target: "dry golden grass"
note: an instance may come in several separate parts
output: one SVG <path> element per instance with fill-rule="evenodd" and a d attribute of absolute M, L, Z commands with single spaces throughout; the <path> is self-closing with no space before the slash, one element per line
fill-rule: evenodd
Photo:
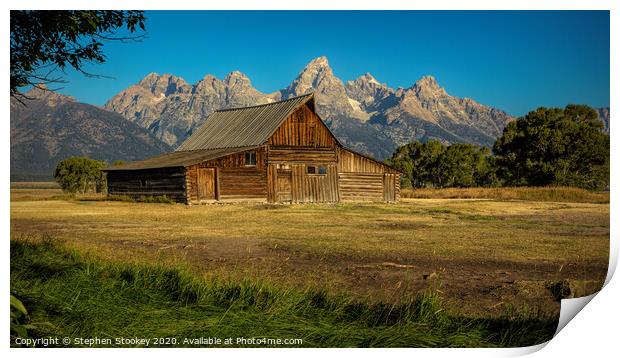
<path fill-rule="evenodd" d="M 364 257 L 369 255 L 386 254 L 400 257 L 438 255 L 454 258 L 481 257 L 520 261 L 577 259 L 587 250 L 590 257 L 606 257 L 609 220 L 609 206 L 599 204 L 568 204 L 533 202 L 459 201 L 442 199 L 408 200 L 404 203 L 395 205 L 375 204 L 308 205 L 290 205 L 274 206 L 255 204 L 233 204 L 200 206 L 166 205 L 86 201 L 33 201 L 12 203 L 12 220 L 17 223 L 28 222 L 32 229 L 88 241 L 135 240 L 173 241 L 180 240 L 248 240 L 306 250 L 319 255 L 339 254 Z"/>
<path fill-rule="evenodd" d="M 571 202 L 594 203 L 609 203 L 609 192 L 594 192 L 582 189 L 570 187 L 506 187 L 502 188 L 455 188 L 433 189 L 403 189 L 400 195 L 404 198 L 433 199 L 483 199 L 506 200 L 545 201 L 556 202 Z"/>
<path fill-rule="evenodd" d="M 35 189 L 24 189 L 20 188 L 12 189 L 11 190 L 11 201 L 31 201 L 54 200 L 105 200 L 107 195 L 100 193 L 73 194 L 65 193 L 60 189 L 49 188 Z"/>
<path fill-rule="evenodd" d="M 57 182 L 50 181 L 52 182 L 11 182 L 10 185 L 11 189 L 60 189 L 60 187 Z"/>
<path fill-rule="evenodd" d="M 500 312 L 505 304 L 554 305 L 544 287 L 545 281 L 566 279 L 582 282 L 594 282 L 593 287 L 600 287 L 606 273 L 609 243 L 609 204 L 474 200 L 427 199 L 406 199 L 400 204 L 277 205 L 255 204 L 222 204 L 198 206 L 91 201 L 15 201 L 11 203 L 11 235 L 15 237 L 26 234 L 51 235 L 82 251 L 114 261 L 148 262 L 155 261 L 188 266 L 211 278 L 255 278 L 280 284 L 305 287 L 316 286 L 382 300 L 397 300 L 399 296 L 427 288 L 433 278 L 442 285 L 448 300 L 468 311 L 483 314 Z"/>
<path fill-rule="evenodd" d="M 38 189 L 34 190 L 31 188 L 11 188 L 10 194 L 11 198 L 11 201 L 24 201 L 43 200 L 58 199 L 65 198 L 69 198 L 69 196 L 64 194 L 61 189 L 54 189 L 50 188 Z"/>

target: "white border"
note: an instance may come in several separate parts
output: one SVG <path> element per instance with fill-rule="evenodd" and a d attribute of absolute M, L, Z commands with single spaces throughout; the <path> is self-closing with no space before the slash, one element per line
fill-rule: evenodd
<path fill-rule="evenodd" d="M 339 2 L 332 0 L 317 0 L 309 2 L 265 0 L 261 1 L 237 0 L 210 3 L 193 0 L 160 1 L 126 0 L 122 2 L 95 0 L 87 2 L 74 0 L 54 1 L 3 1 L 4 13 L 2 17 L 4 33 L 2 50 L 4 55 L 2 59 L 6 71 L 1 73 L 4 84 L 9 83 L 8 69 L 9 65 L 9 9 L 148 9 L 211 9 L 215 10 L 244 9 L 294 9 L 298 10 L 319 9 L 339 10 L 343 9 L 386 10 L 390 9 L 443 10 L 611 10 L 611 64 L 610 95 L 612 112 L 619 104 L 618 85 L 620 81 L 618 73 L 618 1 L 604 0 L 579 1 L 575 0 L 554 1 L 550 0 L 506 0 L 500 1 L 470 0 L 400 1 L 386 0 Z M 611 190 L 611 240 L 610 265 L 606 286 L 576 318 L 539 352 L 538 356 L 582 356 L 594 353 L 603 354 L 617 350 L 618 315 L 620 298 L 620 289 L 617 280 L 610 282 L 618 261 L 618 226 L 617 191 Z M 492 356 L 513 356 L 531 353 L 545 346 L 544 344 L 536 347 L 509 349 L 389 349 L 359 349 L 355 350 L 337 349 L 321 350 L 321 354 L 336 355 L 349 354 L 361 357 L 383 355 L 410 357 L 414 355 L 479 357 Z M 9 107 L 9 96 L 2 102 L 4 117 L 2 124 L 7 142 L 2 148 L 1 166 L 6 169 L 0 174 L 5 190 L 1 191 L 2 213 L 2 225 L 4 230 L 2 283 L 8 292 L 9 285 L 9 274 L 8 231 L 10 227 L 9 172 L 10 138 Z M 94 356 L 108 356 L 111 352 L 103 349 L 86 351 L 74 349 L 42 350 L 13 350 L 8 354 L 29 356 L 42 352 L 47 355 L 70 356 L 88 354 Z M 294 355 L 311 357 L 317 354 L 317 350 L 299 349 L 292 351 L 285 349 L 254 349 L 249 353 L 274 357 Z M 183 349 L 181 355 L 202 356 L 246 355 L 250 351 L 235 349 L 213 349 L 206 351 L 202 349 Z M 612 140 L 612 189 L 618 184 L 618 155 L 620 148 Z M 155 350 L 140 350 L 139 353 L 165 357 L 174 352 L 165 349 Z M 5 323 L 1 329 L 0 337 L 7 337 L 4 350 L 8 349 L 9 326 Z M 130 355 L 138 352 L 134 350 L 116 349 L 113 354 Z M 8 294 L 0 314 L 8 318 Z M 612 133 L 616 125 L 611 125 Z"/>

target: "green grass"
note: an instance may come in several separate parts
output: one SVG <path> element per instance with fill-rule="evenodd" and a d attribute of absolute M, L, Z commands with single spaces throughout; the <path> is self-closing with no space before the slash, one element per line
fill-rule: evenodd
<path fill-rule="evenodd" d="M 30 337 L 58 336 L 63 337 L 176 337 L 181 346 L 184 338 L 222 337 L 302 338 L 304 347 L 497 347 L 534 345 L 551 339 L 557 324 L 557 317 L 546 317 L 536 312 L 507 310 L 503 317 L 492 319 L 477 319 L 452 315 L 444 306 L 438 293 L 432 290 L 414 297 L 403 297 L 399 303 L 364 302 L 344 295 L 334 295 L 320 289 L 282 289 L 256 280 L 226 281 L 201 278 L 181 267 L 115 263 L 81 255 L 52 239 L 23 236 L 11 241 L 11 293 L 23 302 L 29 313 Z"/>

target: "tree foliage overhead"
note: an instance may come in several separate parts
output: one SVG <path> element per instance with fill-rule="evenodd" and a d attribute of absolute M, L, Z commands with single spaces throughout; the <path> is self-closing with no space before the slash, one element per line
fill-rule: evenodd
<path fill-rule="evenodd" d="M 603 124 L 598 118 L 596 111 L 589 107 L 580 105 L 570 105 L 563 109 L 555 108 L 540 108 L 508 124 L 502 135 L 495 143 L 493 150 L 495 154 L 498 173 L 507 185 L 530 185 L 534 186 L 555 185 L 574 186 L 589 189 L 603 189 L 609 185 L 609 168 L 610 146 L 609 136 L 601 132 Z"/>
<path fill-rule="evenodd" d="M 496 182 L 492 168 L 492 159 L 489 148 L 481 147 L 470 144 L 456 144 L 448 145 L 432 140 L 425 143 L 413 142 L 398 148 L 387 162 L 404 173 L 403 186 L 416 188 L 429 187 L 441 188 L 446 187 L 468 187 L 494 185 Z"/>
<path fill-rule="evenodd" d="M 138 40 L 144 35 L 132 36 L 139 29 L 144 30 L 145 17 L 142 11 L 42 11 L 21 10 L 10 13 L 11 78 L 11 97 L 24 98 L 21 87 L 60 82 L 62 77 L 57 75 L 57 71 L 70 67 L 88 76 L 97 76 L 83 70 L 84 63 L 105 63 L 105 56 L 102 51 L 104 40 Z M 130 36 L 114 36 L 116 32 L 125 29 Z"/>
<path fill-rule="evenodd" d="M 91 191 L 98 192 L 102 192 L 106 189 L 107 185 L 105 173 L 101 170 L 106 166 L 105 162 L 82 157 L 71 157 L 58 163 L 54 173 L 54 178 L 65 192 L 74 193 L 83 193 Z"/>

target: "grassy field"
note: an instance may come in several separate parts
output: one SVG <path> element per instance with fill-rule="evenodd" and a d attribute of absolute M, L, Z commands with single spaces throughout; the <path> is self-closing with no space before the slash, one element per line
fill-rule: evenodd
<path fill-rule="evenodd" d="M 73 200 L 16 200 L 11 203 L 11 235 L 15 252 L 49 251 L 55 266 L 76 268 L 51 280 L 42 279 L 35 268 L 44 266 L 26 254 L 11 258 L 12 289 L 29 305 L 34 306 L 40 321 L 50 320 L 62 332 L 134 332 L 145 329 L 150 333 L 175 332 L 184 337 L 195 323 L 204 334 L 224 334 L 302 337 L 306 346 L 494 346 L 532 344 L 553 334 L 559 308 L 557 287 L 563 282 L 571 288 L 570 296 L 586 295 L 600 288 L 606 275 L 609 245 L 609 203 L 432 199 L 405 199 L 399 204 L 284 205 L 238 204 L 197 206 Z M 190 301 L 163 288 L 166 272 L 176 272 L 197 291 Z M 252 306 L 263 287 L 278 299 L 274 305 Z M 67 306 L 78 307 L 83 321 L 89 322 L 82 331 L 65 311 Z M 118 306 L 119 321 L 104 320 L 100 325 L 95 317 Z M 240 292 L 224 303 L 212 297 L 232 291 Z M 109 292 L 102 291 L 101 299 L 86 293 L 99 287 L 111 287 Z M 401 313 L 384 321 L 382 308 Z M 361 307 L 355 316 L 341 316 L 352 307 Z M 327 300 L 327 306 L 312 304 L 319 295 Z M 136 327 L 129 329 L 123 319 L 136 319 Z M 419 313 L 429 304 L 437 314 Z M 156 300 L 145 302 L 136 299 L 143 294 Z M 114 295 L 115 284 L 128 288 Z M 126 270 L 132 272 L 128 283 L 123 282 Z M 423 316 L 446 324 L 429 324 Z M 48 309 L 64 312 L 54 317 Z M 178 320 L 169 320 L 175 314 L 182 314 Z M 281 320 L 292 317 L 288 326 Z M 160 312 L 155 317 L 143 312 Z"/>
<path fill-rule="evenodd" d="M 502 188 L 456 188 L 434 189 L 404 189 L 400 192 L 403 198 L 444 199 L 482 199 L 505 200 L 546 201 L 557 202 L 607 203 L 609 203 L 609 192 L 594 192 L 578 188 L 564 187 L 504 187 Z"/>

